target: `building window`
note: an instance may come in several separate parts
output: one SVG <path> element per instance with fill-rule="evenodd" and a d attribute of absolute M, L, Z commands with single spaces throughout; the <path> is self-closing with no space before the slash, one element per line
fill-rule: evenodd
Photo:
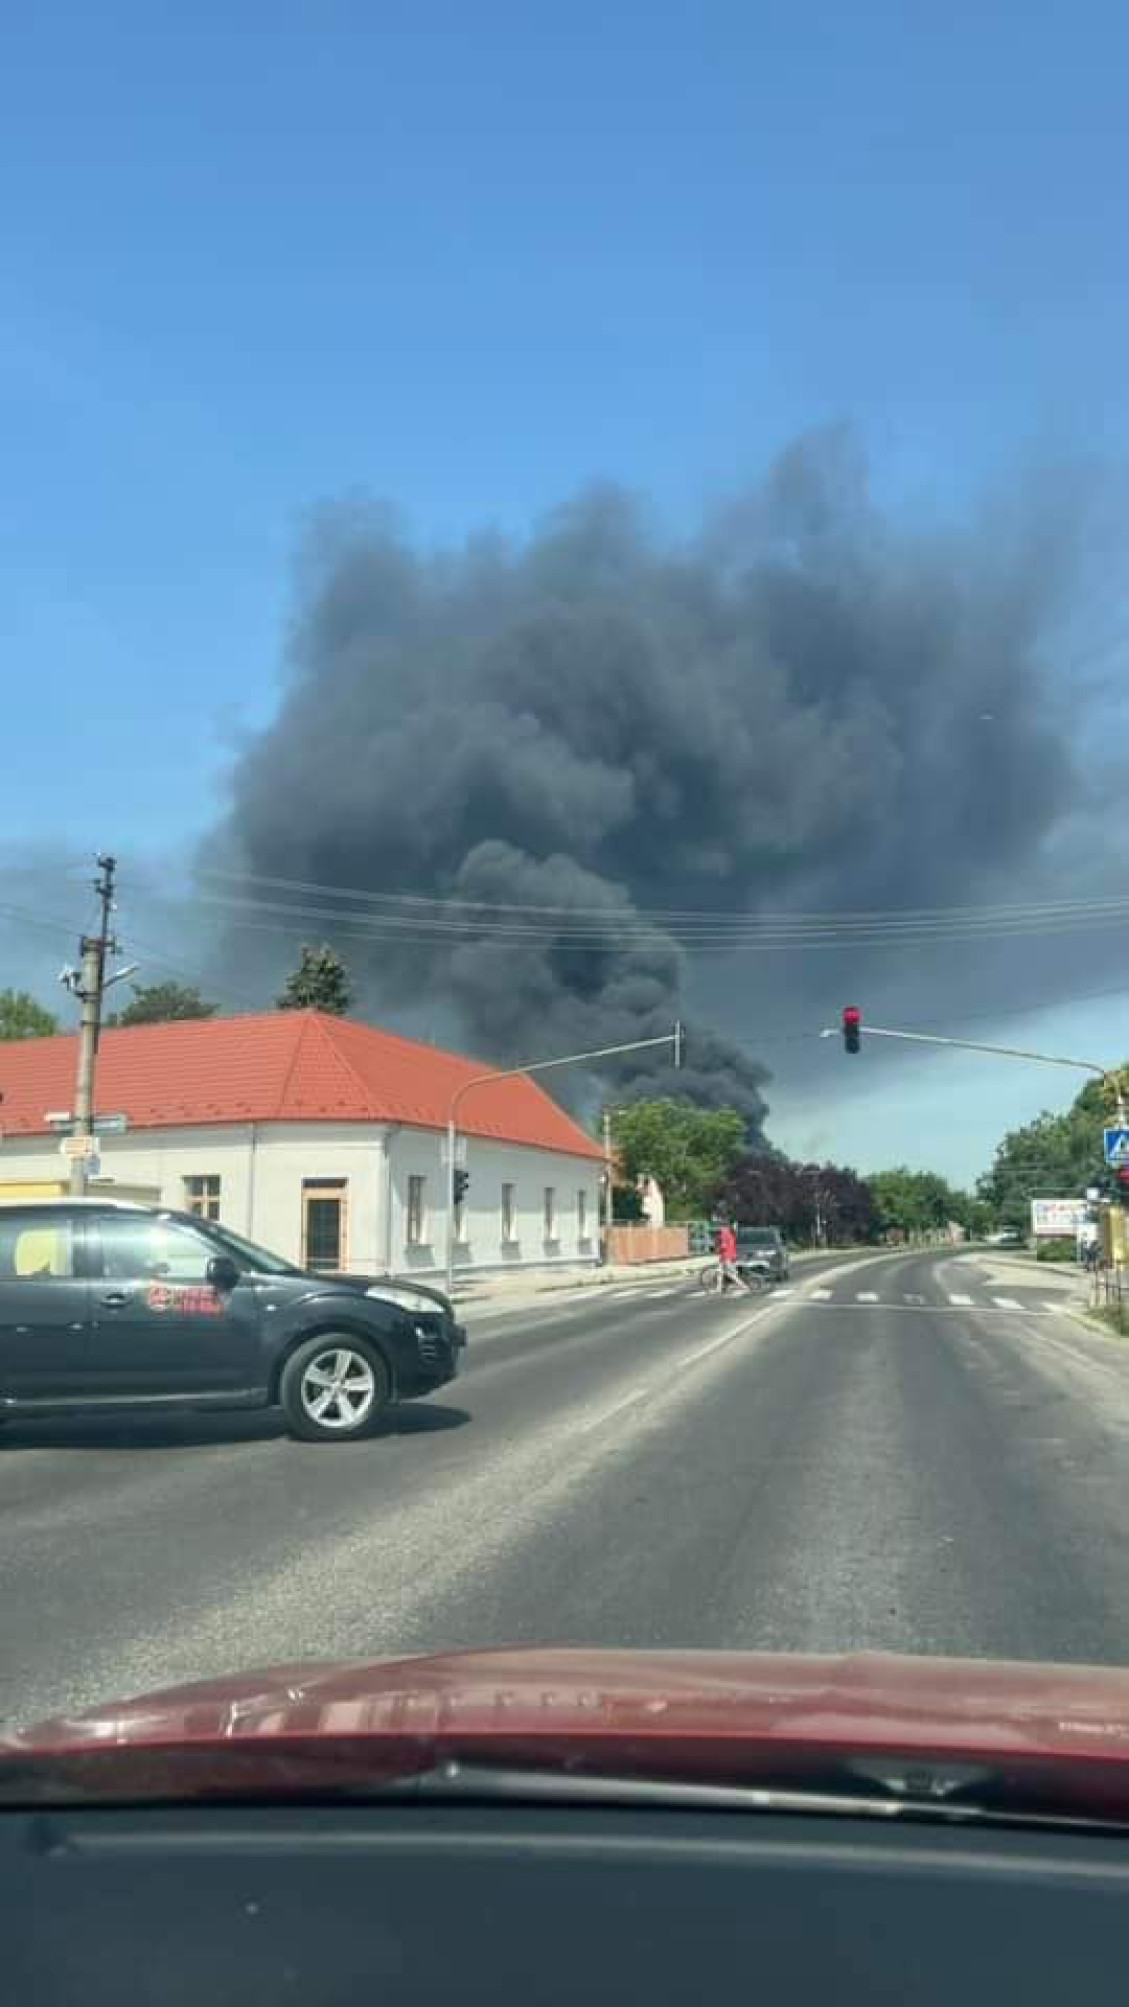
<path fill-rule="evenodd" d="M 302 1180 L 302 1266 L 313 1272 L 339 1272 L 345 1268 L 347 1259 L 346 1180 L 342 1179 Z"/>
<path fill-rule="evenodd" d="M 557 1225 L 556 1192 L 554 1187 L 545 1187 L 543 1197 L 543 1223 L 544 1237 L 546 1241 L 555 1242 L 557 1238 Z"/>
<path fill-rule="evenodd" d="M 216 1221 L 220 1220 L 221 1179 L 217 1174 L 186 1176 L 183 1181 L 185 1210 L 203 1219 Z"/>
<path fill-rule="evenodd" d="M 503 1244 L 512 1244 L 517 1238 L 516 1199 L 516 1186 L 512 1183 L 503 1183 L 501 1189 L 501 1237 Z"/>
<path fill-rule="evenodd" d="M 588 1237 L 587 1191 L 579 1190 L 577 1194 L 577 1221 L 578 1239 L 583 1243 Z"/>
<path fill-rule="evenodd" d="M 426 1244 L 427 1236 L 426 1208 L 425 1204 L 426 1180 L 424 1176 L 412 1174 L 408 1179 L 406 1222 L 406 1240 L 408 1245 L 416 1247 Z"/>

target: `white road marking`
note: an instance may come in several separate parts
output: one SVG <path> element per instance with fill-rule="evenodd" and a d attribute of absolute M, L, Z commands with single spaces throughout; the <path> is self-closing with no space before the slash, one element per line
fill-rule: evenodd
<path fill-rule="evenodd" d="M 904 1303 L 908 1305 L 920 1306 L 925 1304 L 926 1299 L 923 1296 L 914 1294 L 906 1294 L 903 1298 Z"/>
<path fill-rule="evenodd" d="M 605 1424 L 649 1394 L 653 1389 L 641 1384 L 616 1402 L 612 1406 L 582 1420 L 579 1425 L 581 1432 L 587 1432 Z"/>
<path fill-rule="evenodd" d="M 993 1302 L 997 1308 L 1009 1310 L 1019 1310 L 1023 1307 L 1017 1300 L 1005 1297 L 994 1297 Z"/>
<path fill-rule="evenodd" d="M 774 1299 L 779 1299 L 789 1297 L 796 1293 L 794 1286 L 790 1285 L 782 1287 L 777 1287 L 771 1292 Z"/>
<path fill-rule="evenodd" d="M 810 1293 L 811 1300 L 816 1301 L 830 1301 L 833 1293 L 830 1289 L 822 1288 L 815 1288 Z"/>
<path fill-rule="evenodd" d="M 973 1298 L 969 1295 L 963 1294 L 951 1294 L 949 1297 L 950 1304 L 957 1306 L 971 1306 L 973 1302 Z"/>
<path fill-rule="evenodd" d="M 741 1333 L 741 1331 L 727 1333 L 683 1356 L 678 1362 L 679 1366 L 686 1367 L 691 1365 L 733 1342 Z"/>
<path fill-rule="evenodd" d="M 879 1299 L 876 1292 L 859 1292 L 856 1297 L 856 1301 L 860 1303 L 877 1303 Z"/>

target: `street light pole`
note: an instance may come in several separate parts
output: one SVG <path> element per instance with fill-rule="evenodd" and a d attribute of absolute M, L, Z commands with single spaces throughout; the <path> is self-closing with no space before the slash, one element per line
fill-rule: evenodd
<path fill-rule="evenodd" d="M 453 1289 L 455 1257 L 455 1185 L 458 1114 L 463 1098 L 474 1089 L 497 1081 L 660 1046 L 672 1046 L 674 1050 L 674 1065 L 679 1068 L 682 1058 L 683 1028 L 680 1019 L 669 1034 L 487 1072 L 464 1081 L 454 1092 L 449 1103 L 447 1125 L 447 1196 L 446 1219 L 446 1287 L 449 1295 Z"/>

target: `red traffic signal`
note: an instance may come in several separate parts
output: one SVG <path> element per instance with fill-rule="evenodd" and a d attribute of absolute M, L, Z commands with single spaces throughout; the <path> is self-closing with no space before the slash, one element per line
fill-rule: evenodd
<path fill-rule="evenodd" d="M 847 1005 L 842 1012 L 842 1030 L 845 1052 L 856 1054 L 860 1051 L 861 1013 L 859 1008 Z"/>

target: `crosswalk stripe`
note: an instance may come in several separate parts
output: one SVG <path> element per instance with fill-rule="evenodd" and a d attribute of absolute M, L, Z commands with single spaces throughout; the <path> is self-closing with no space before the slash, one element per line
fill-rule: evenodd
<path fill-rule="evenodd" d="M 952 1294 L 948 1297 L 951 1305 L 966 1307 L 972 1305 L 973 1299 L 970 1295 L 962 1294 Z"/>
<path fill-rule="evenodd" d="M 907 1305 L 923 1306 L 926 1300 L 922 1295 L 906 1294 L 903 1299 Z"/>
<path fill-rule="evenodd" d="M 776 1287 L 771 1293 L 775 1299 L 790 1297 L 796 1293 L 794 1286 Z"/>
<path fill-rule="evenodd" d="M 861 1292 L 857 1294 L 856 1300 L 861 1303 L 875 1303 L 879 1300 L 877 1294 L 872 1292 Z"/>
<path fill-rule="evenodd" d="M 1018 1310 L 1023 1308 L 1017 1300 L 1005 1297 L 994 1297 L 993 1301 L 996 1307 L 1011 1310 Z"/>
<path fill-rule="evenodd" d="M 832 1290 L 824 1288 L 818 1288 L 811 1291 L 811 1300 L 828 1301 L 832 1298 Z"/>

